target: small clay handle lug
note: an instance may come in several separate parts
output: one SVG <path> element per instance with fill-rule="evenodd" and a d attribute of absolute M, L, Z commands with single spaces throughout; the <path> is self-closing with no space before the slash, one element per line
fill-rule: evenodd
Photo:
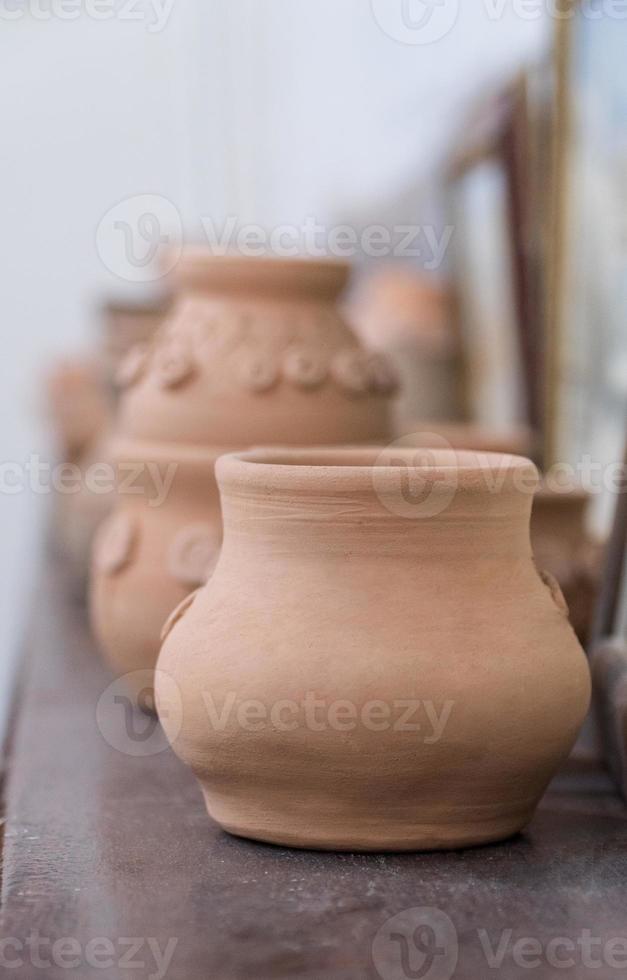
<path fill-rule="evenodd" d="M 550 592 L 555 605 L 565 617 L 569 617 L 569 607 L 561 588 L 557 580 L 554 575 L 547 571 L 540 571 L 540 576 L 544 585 L 548 588 Z"/>
<path fill-rule="evenodd" d="M 198 588 L 185 597 L 173 611 L 165 622 L 160 635 L 161 643 L 164 643 L 177 623 L 181 620 L 193 603 L 201 588 Z"/>

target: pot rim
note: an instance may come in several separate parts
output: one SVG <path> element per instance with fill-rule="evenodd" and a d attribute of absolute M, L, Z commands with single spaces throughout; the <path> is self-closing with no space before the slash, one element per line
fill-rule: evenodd
<path fill-rule="evenodd" d="M 540 485 L 536 496 L 539 501 L 546 504 L 557 503 L 562 504 L 568 500 L 573 506 L 578 505 L 587 504 L 591 500 L 591 495 L 589 491 L 574 479 L 567 483 L 551 485 L 548 481 L 548 476 L 542 474 Z"/>
<path fill-rule="evenodd" d="M 109 445 L 111 457 L 115 463 L 134 463 L 153 462 L 157 464 L 165 464 L 174 463 L 182 465 L 191 465 L 200 467 L 213 466 L 219 457 L 225 453 L 225 448 L 186 443 L 147 441 L 118 436 L 111 440 Z"/>
<path fill-rule="evenodd" d="M 439 420 L 429 420 L 410 418 L 404 420 L 397 426 L 398 440 L 409 440 L 414 437 L 427 436 L 441 439 L 445 444 L 441 448 L 509 454 L 518 456 L 529 457 L 534 453 L 537 440 L 532 428 L 523 424 L 515 424 L 501 429 L 474 422 Z M 407 448 L 412 448 L 409 442 Z"/>
<path fill-rule="evenodd" d="M 351 264 L 347 261 L 332 257 L 315 259 L 304 257 L 283 258 L 271 255 L 247 256 L 234 252 L 215 256 L 208 246 L 198 245 L 184 246 L 182 254 L 172 274 L 179 288 L 191 287 L 212 292 L 231 292 L 249 289 L 266 293 L 277 291 L 333 298 L 338 296 L 347 285 L 351 272 Z"/>
<path fill-rule="evenodd" d="M 274 448 L 259 447 L 248 451 L 225 454 L 217 461 L 216 474 L 220 488 L 244 486 L 263 491 L 267 489 L 315 489 L 332 492 L 337 489 L 372 490 L 375 473 L 377 488 L 398 487 L 398 471 L 400 465 L 419 474 L 426 483 L 435 484 L 442 481 L 449 489 L 453 478 L 456 490 L 498 493 L 505 489 L 515 489 L 533 495 L 539 483 L 539 473 L 533 462 L 525 457 L 510 454 L 465 450 L 450 450 L 423 448 L 367 447 L 348 447 Z M 384 460 L 390 457 L 399 462 L 391 465 Z M 421 455 L 425 463 L 416 463 Z"/>

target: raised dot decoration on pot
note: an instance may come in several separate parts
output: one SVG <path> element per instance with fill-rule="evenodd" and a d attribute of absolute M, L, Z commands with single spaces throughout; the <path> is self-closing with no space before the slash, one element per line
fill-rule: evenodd
<path fill-rule="evenodd" d="M 315 351 L 304 347 L 294 347 L 286 352 L 283 361 L 283 373 L 285 378 L 296 386 L 304 388 L 315 388 L 323 384 L 328 375 L 328 367 L 324 358 Z"/>
<path fill-rule="evenodd" d="M 149 361 L 149 349 L 147 344 L 140 343 L 133 346 L 123 359 L 117 370 L 115 377 L 115 383 L 118 388 L 127 388 L 138 382 L 145 372 Z"/>
<path fill-rule="evenodd" d="M 168 617 L 161 631 L 161 641 L 165 642 L 176 625 L 185 615 L 193 603 L 202 588 L 197 588 L 182 600 L 181 602 Z"/>
<path fill-rule="evenodd" d="M 237 358 L 236 367 L 238 377 L 242 385 L 250 391 L 260 393 L 272 389 L 278 382 L 280 373 L 277 359 L 270 354 L 260 351 L 240 351 Z"/>
<path fill-rule="evenodd" d="M 96 567 L 106 575 L 113 575 L 119 572 L 129 564 L 137 537 L 137 524 L 127 513 L 120 512 L 113 515 L 102 525 L 97 534 L 94 545 L 94 559 Z"/>
<path fill-rule="evenodd" d="M 182 528 L 175 536 L 168 550 L 167 565 L 169 573 L 184 586 L 196 587 L 204 584 L 211 574 L 219 556 L 220 540 L 214 527 L 208 524 L 199 523 Z"/>
<path fill-rule="evenodd" d="M 195 368 L 194 361 L 190 353 L 184 345 L 171 340 L 167 342 L 157 350 L 153 359 L 153 370 L 158 386 L 164 389 L 176 388 L 189 380 L 193 375 Z"/>
<path fill-rule="evenodd" d="M 369 353 L 357 348 L 344 348 L 334 356 L 331 367 L 331 371 L 334 379 L 341 388 L 348 393 L 355 396 L 365 395 L 370 389 Z"/>

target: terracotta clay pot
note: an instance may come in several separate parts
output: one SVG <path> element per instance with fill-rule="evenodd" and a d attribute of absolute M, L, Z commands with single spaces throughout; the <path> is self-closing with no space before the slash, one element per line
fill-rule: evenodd
<path fill-rule="evenodd" d="M 399 396 L 395 408 L 396 418 L 400 424 L 411 418 L 433 419 L 460 418 L 462 406 L 460 376 L 459 345 L 452 325 L 451 302 L 448 288 L 433 279 L 402 266 L 389 267 L 366 279 L 357 291 L 348 309 L 349 318 L 366 345 L 387 354 L 393 362 L 401 381 Z"/>
<path fill-rule="evenodd" d="M 400 429 L 399 442 L 408 448 L 413 446 L 460 450 L 467 450 L 529 456 L 534 454 L 536 441 L 531 430 L 523 426 L 504 429 L 490 429 L 469 422 L 423 421 L 406 422 Z"/>
<path fill-rule="evenodd" d="M 286 845 L 327 849 L 390 850 L 449 848 L 503 839 L 524 828 L 554 772 L 571 749 L 588 707 L 591 686 L 586 659 L 568 622 L 559 588 L 549 577 L 544 582 L 533 565 L 528 522 L 538 473 L 528 459 L 426 450 L 422 466 L 413 451 L 335 450 L 261 450 L 222 458 L 216 467 L 224 517 L 224 544 L 210 582 L 170 617 L 156 675 L 157 706 L 168 739 L 199 779 L 210 815 L 233 834 Z"/>
<path fill-rule="evenodd" d="M 78 358 L 64 360 L 54 365 L 45 378 L 47 416 L 51 426 L 59 458 L 64 462 L 77 463 L 90 453 L 108 428 L 109 420 L 109 404 L 97 362 Z"/>
<path fill-rule="evenodd" d="M 531 525 L 531 540 L 537 563 L 551 573 L 559 583 L 569 608 L 571 622 L 581 642 L 586 643 L 591 629 L 600 583 L 603 554 L 603 546 L 590 538 L 586 526 L 586 515 L 590 501 L 590 495 L 578 485 L 566 485 L 562 487 L 549 486 L 545 481 L 535 497 Z"/>
<path fill-rule="evenodd" d="M 91 545 L 95 530 L 113 507 L 112 493 L 95 492 L 90 481 L 98 466 L 109 461 L 108 444 L 110 420 L 110 404 L 98 365 L 90 360 L 73 359 L 60 362 L 46 376 L 47 416 L 51 427 L 58 463 L 66 466 L 58 473 L 57 488 L 54 496 L 51 529 L 54 546 L 69 563 L 72 572 L 76 594 L 84 599 L 86 589 Z"/>
<path fill-rule="evenodd" d="M 115 511 L 99 530 L 94 544 L 91 601 L 92 625 L 108 662 L 117 674 L 128 675 L 129 686 L 137 693 L 149 689 L 163 624 L 169 612 L 190 592 L 206 581 L 217 560 L 221 541 L 221 523 L 218 491 L 214 475 L 215 453 L 203 447 L 118 443 L 113 450 L 118 476 L 117 502 Z"/>
<path fill-rule="evenodd" d="M 385 359 L 362 349 L 334 307 L 350 271 L 344 263 L 231 258 L 214 258 L 208 250 L 186 249 L 175 274 L 180 294 L 172 313 L 151 344 L 133 349 L 119 372 L 128 386 L 119 406 L 118 435 L 125 441 L 125 459 L 146 464 L 146 447 L 160 446 L 164 460 L 177 460 L 190 446 L 204 461 L 198 472 L 197 511 L 193 521 L 183 505 L 155 510 L 143 531 L 148 556 L 158 553 L 176 529 L 201 520 L 212 525 L 216 539 L 221 538 L 221 522 L 211 469 L 213 459 L 227 448 L 236 449 L 259 443 L 305 444 L 377 441 L 389 437 L 388 408 L 395 378 Z M 163 563 L 153 570 L 137 569 L 102 583 L 103 568 L 97 560 L 94 569 L 94 629 L 119 673 L 135 670 L 138 664 L 154 667 L 159 649 L 158 632 L 180 598 L 182 585 L 168 581 Z M 161 587 L 154 587 L 154 576 L 160 576 Z M 149 550 L 148 536 L 156 538 Z"/>
<path fill-rule="evenodd" d="M 336 303 L 347 282 L 350 267 L 342 262 L 214 257 L 208 250 L 189 248 L 177 267 L 178 302 L 153 345 L 133 350 L 123 368 L 129 388 L 121 404 L 119 431 L 126 437 L 139 440 L 181 442 L 236 448 L 262 443 L 296 445 L 335 444 L 385 440 L 390 434 L 389 400 L 396 387 L 396 377 L 386 357 L 364 350 L 338 312 Z"/>
<path fill-rule="evenodd" d="M 130 351 L 140 345 L 149 344 L 168 312 L 170 303 L 167 297 L 158 300 L 132 303 L 108 302 L 103 306 L 102 317 L 101 360 L 107 382 L 114 392 L 118 392 L 118 380 L 122 387 L 126 382 L 126 377 L 122 367 Z"/>

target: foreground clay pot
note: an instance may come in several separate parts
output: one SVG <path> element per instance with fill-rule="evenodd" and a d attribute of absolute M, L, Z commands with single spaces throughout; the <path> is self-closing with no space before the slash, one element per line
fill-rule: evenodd
<path fill-rule="evenodd" d="M 116 510 L 98 531 L 93 550 L 90 605 L 92 625 L 107 660 L 117 674 L 126 675 L 129 686 L 137 693 L 149 692 L 162 628 L 169 613 L 188 594 L 206 581 L 217 560 L 221 541 L 221 524 L 218 491 L 214 476 L 215 453 L 202 447 L 143 445 L 118 443 L 114 448 L 118 487 Z"/>
<path fill-rule="evenodd" d="M 95 632 L 118 674 L 155 666 L 161 627 L 182 596 L 200 583 L 175 581 L 166 575 L 164 550 L 174 533 L 198 522 L 211 526 L 214 539 L 221 539 L 221 520 L 212 468 L 214 459 L 227 449 L 236 450 L 256 443 L 313 444 L 378 441 L 389 437 L 389 405 L 396 381 L 386 359 L 363 349 L 337 311 L 336 304 L 350 271 L 345 263 L 213 257 L 208 250 L 186 249 L 175 273 L 179 296 L 172 313 L 150 343 L 133 348 L 117 374 L 125 388 L 118 419 L 118 437 L 124 441 L 124 460 L 146 466 L 157 448 L 163 461 L 183 462 L 191 454 L 197 461 L 180 500 L 174 485 L 175 499 L 150 513 L 144 508 L 143 550 L 136 565 L 110 577 L 96 554 L 93 595 Z M 120 500 L 116 507 L 115 518 L 142 504 Z"/>
<path fill-rule="evenodd" d="M 535 569 L 530 548 L 529 519 L 537 472 L 530 461 L 517 457 L 414 450 L 388 452 L 341 450 L 263 450 L 224 457 L 216 465 L 224 518 L 224 542 L 218 565 L 208 584 L 174 613 L 167 628 L 156 675 L 157 706 L 168 739 L 199 779 L 210 816 L 233 834 L 286 845 L 327 849 L 396 850 L 458 847 L 506 838 L 526 826 L 553 773 L 571 749 L 589 704 L 590 684 L 586 659 L 568 622 L 558 586 Z"/>

